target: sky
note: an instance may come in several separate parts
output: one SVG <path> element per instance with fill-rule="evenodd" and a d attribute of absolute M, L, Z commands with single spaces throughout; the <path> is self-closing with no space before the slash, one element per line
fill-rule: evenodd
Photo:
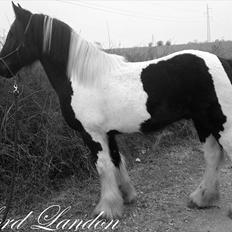
<path fill-rule="evenodd" d="M 195 41 L 202 42 L 207 41 L 207 13 L 206 15 L 207 3 L 209 8 L 210 29 L 211 41 L 218 39 L 232 40 L 232 1 L 225 1 L 221 0 L 215 1 L 206 1 L 202 0 L 194 1 L 170 1 L 146 1 L 142 0 L 138 1 L 114 1 L 110 0 L 106 1 L 94 0 L 90 1 L 86 0 L 28 0 L 13 1 L 20 4 L 24 8 L 29 10 L 33 13 L 42 13 L 60 19 L 68 24 L 86 39 L 92 42 L 100 42 L 104 48 L 115 47 L 122 47 L 145 46 L 152 41 L 155 43 L 160 40 L 165 41 L 171 41 L 172 44 L 181 44 Z M 0 0 L 0 34 L 8 32 L 10 26 L 14 19 L 14 14 L 10 0 Z"/>

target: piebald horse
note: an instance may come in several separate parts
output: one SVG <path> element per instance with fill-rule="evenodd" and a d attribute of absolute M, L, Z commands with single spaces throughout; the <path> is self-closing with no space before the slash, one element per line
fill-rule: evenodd
<path fill-rule="evenodd" d="M 90 149 L 100 177 L 101 189 L 100 200 L 95 209 L 96 214 L 104 212 L 104 216 L 110 218 L 122 216 L 123 203 L 130 203 L 135 199 L 136 193 L 128 174 L 123 156 L 119 153 L 115 137 L 119 133 L 128 133 L 139 132 L 146 133 L 154 131 L 181 119 L 192 119 L 204 149 L 204 155 L 206 162 L 206 170 L 202 181 L 197 188 L 190 196 L 189 206 L 202 208 L 210 206 L 219 197 L 218 184 L 218 175 L 219 167 L 224 151 L 232 158 L 232 61 L 223 59 L 206 52 L 194 50 L 187 50 L 179 52 L 157 59 L 144 62 L 129 63 L 120 56 L 105 53 L 85 40 L 66 24 L 54 18 L 41 14 L 33 14 L 27 10 L 13 4 L 15 19 L 9 31 L 4 45 L 0 53 L 0 75 L 9 79 L 24 66 L 28 66 L 39 60 L 44 68 L 49 79 L 58 96 L 63 116 L 70 127 L 80 132 L 84 141 Z"/>

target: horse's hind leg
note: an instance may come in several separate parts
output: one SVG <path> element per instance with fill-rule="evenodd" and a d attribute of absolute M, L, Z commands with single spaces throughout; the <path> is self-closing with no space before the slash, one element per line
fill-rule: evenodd
<path fill-rule="evenodd" d="M 116 140 L 115 139 L 115 133 L 113 132 L 109 132 L 108 134 L 109 146 L 111 158 L 112 159 L 114 164 L 116 167 L 116 175 L 117 183 L 122 194 L 124 202 L 126 203 L 130 203 L 134 201 L 136 197 L 136 192 L 132 184 L 128 173 L 126 168 L 126 164 L 124 158 L 119 152 Z"/>
<path fill-rule="evenodd" d="M 210 135 L 211 136 L 207 137 L 205 142 L 203 145 L 204 151 L 204 155 L 206 162 L 206 168 L 204 176 L 202 181 L 195 191 L 190 195 L 190 200 L 188 206 L 191 208 L 197 207 L 200 208 L 211 206 L 213 202 L 219 199 L 219 190 L 218 173 L 220 164 L 223 159 L 223 150 L 217 141 L 214 136 Z"/>

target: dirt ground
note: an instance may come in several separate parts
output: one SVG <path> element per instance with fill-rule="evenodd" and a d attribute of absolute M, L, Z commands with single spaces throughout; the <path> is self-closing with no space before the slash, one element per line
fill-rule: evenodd
<path fill-rule="evenodd" d="M 146 150 L 137 156 L 142 162 L 134 162 L 129 172 L 138 194 L 137 201 L 133 204 L 125 206 L 123 215 L 114 231 L 127 232 L 143 232 L 147 231 L 156 232 L 172 231 L 191 232 L 232 232 L 232 221 L 227 215 L 228 206 L 232 201 L 232 174 L 231 163 L 227 159 L 220 172 L 220 183 L 221 199 L 213 208 L 199 210 L 187 208 L 188 195 L 196 188 L 200 181 L 204 171 L 204 162 L 200 144 L 189 140 L 179 140 L 180 145 L 164 146 L 157 151 Z M 68 188 L 49 200 L 45 205 L 41 205 L 40 208 L 45 208 L 50 205 L 54 204 L 58 204 L 63 208 L 72 206 L 71 210 L 66 214 L 65 218 L 84 218 L 91 213 L 99 197 L 99 193 L 100 187 L 97 179 L 87 181 L 80 187 L 73 186 Z M 88 229 L 79 231 L 90 231 Z M 31 231 L 25 227 L 26 231 Z M 46 230 L 36 230 L 40 232 Z M 111 228 L 106 231 L 112 231 Z M 60 231 L 68 231 L 66 230 L 57 230 Z"/>

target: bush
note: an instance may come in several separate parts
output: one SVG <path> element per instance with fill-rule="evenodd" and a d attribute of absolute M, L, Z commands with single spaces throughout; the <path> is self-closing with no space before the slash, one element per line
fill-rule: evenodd
<path fill-rule="evenodd" d="M 171 41 L 166 41 L 165 45 L 167 46 L 171 46 Z"/>
<path fill-rule="evenodd" d="M 18 109 L 19 126 L 18 137 L 19 151 L 17 155 L 18 168 L 17 179 L 16 183 L 20 183 L 16 187 L 16 197 L 20 197 L 26 192 L 30 192 L 30 198 L 37 193 L 45 192 L 57 187 L 60 183 L 60 179 L 73 175 L 78 179 L 87 178 L 93 174 L 93 166 L 90 161 L 89 152 L 83 143 L 78 133 L 68 127 L 61 114 L 57 96 L 51 87 L 41 66 L 37 63 L 32 69 L 25 69 L 20 72 L 20 78 L 19 82 L 20 90 Z M 7 187 L 11 178 L 13 165 L 14 155 L 13 139 L 14 137 L 14 122 L 15 110 L 13 104 L 13 97 L 11 93 L 13 82 L 0 78 L 0 89 L 1 93 L 0 106 L 1 127 L 0 148 L 0 196 L 5 199 Z M 47 187 L 52 185 L 52 188 Z"/>
<path fill-rule="evenodd" d="M 157 46 L 163 46 L 163 40 L 162 42 L 161 40 L 157 42 Z"/>

